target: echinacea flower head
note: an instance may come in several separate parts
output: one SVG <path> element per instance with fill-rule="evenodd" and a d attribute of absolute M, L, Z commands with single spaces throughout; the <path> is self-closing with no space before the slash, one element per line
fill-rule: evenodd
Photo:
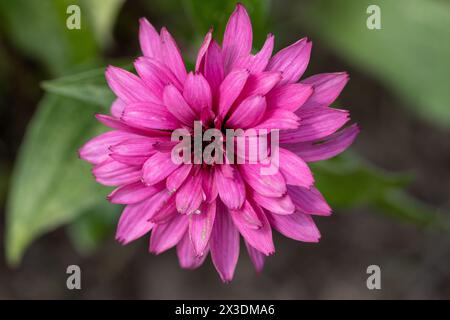
<path fill-rule="evenodd" d="M 93 138 L 80 149 L 81 158 L 93 164 L 93 174 L 100 184 L 117 187 L 107 198 L 113 203 L 126 205 L 118 223 L 116 239 L 125 245 L 151 232 L 149 250 L 157 255 L 175 246 L 181 267 L 191 269 L 200 267 L 210 253 L 214 265 L 223 281 L 231 281 L 238 260 L 241 235 L 251 260 L 258 272 L 262 270 L 265 258 L 275 252 L 272 236 L 273 228 L 286 237 L 305 242 L 319 242 L 320 234 L 312 217 L 331 215 L 331 209 L 319 191 L 314 186 L 314 179 L 307 163 L 328 159 L 342 152 L 353 142 L 359 130 L 356 125 L 346 126 L 350 117 L 347 111 L 330 107 L 349 80 L 347 73 L 324 73 L 300 80 L 308 65 L 312 44 L 305 37 L 273 55 L 274 35 L 268 35 L 263 47 L 256 53 L 252 54 L 252 29 L 250 19 L 244 7 L 238 4 L 228 21 L 221 46 L 212 38 L 212 31 L 208 32 L 198 52 L 194 71 L 188 72 L 177 44 L 165 27 L 159 32 L 145 19 L 140 20 L 139 40 L 143 54 L 134 64 L 137 74 L 112 66 L 106 69 L 106 79 L 117 98 L 110 108 L 111 115 L 97 115 L 97 119 L 112 130 Z M 268 173 L 262 170 L 267 164 L 267 158 L 249 162 L 244 152 L 243 161 L 217 161 L 224 159 L 215 157 L 216 161 L 199 161 L 176 162 L 173 157 L 175 145 L 172 134 L 180 129 L 188 135 L 199 129 L 201 135 L 211 128 L 223 134 L 222 142 L 226 140 L 225 133 L 228 129 L 262 132 L 267 140 L 276 141 L 277 168 Z M 227 159 L 232 150 L 237 151 L 236 140 L 228 138 L 232 143 L 231 149 L 221 149 Z M 206 151 L 211 141 L 203 139 L 199 149 Z M 252 138 L 244 135 L 244 148 Z M 273 156 L 275 148 L 271 145 L 268 155 Z M 195 155 L 188 153 L 189 161 Z"/>

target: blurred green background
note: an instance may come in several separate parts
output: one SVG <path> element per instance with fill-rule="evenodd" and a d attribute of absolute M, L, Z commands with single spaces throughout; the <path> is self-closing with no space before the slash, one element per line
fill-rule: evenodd
<path fill-rule="evenodd" d="M 206 32 L 212 25 L 219 40 L 236 2 L 219 0 L 71 0 L 0 0 L 0 245 L 0 298 L 362 298 L 450 298 L 450 249 L 449 220 L 450 200 L 450 0 L 320 0 L 312 1 L 278 0 L 242 0 L 252 18 L 256 50 L 260 47 L 268 32 L 274 32 L 277 50 L 306 35 L 315 44 L 307 75 L 324 72 L 349 71 L 351 80 L 335 105 L 350 110 L 353 120 L 361 125 L 362 131 L 353 147 L 342 156 L 313 166 L 318 186 L 335 210 L 334 216 L 316 220 L 323 234 L 320 244 L 302 244 L 276 236 L 277 253 L 268 259 L 265 272 L 256 276 L 246 256 L 240 260 L 235 281 L 228 285 L 221 284 L 210 263 L 195 272 L 180 270 L 173 251 L 156 258 L 146 253 L 147 239 L 142 239 L 126 247 L 115 243 L 113 234 L 121 207 L 106 202 L 107 188 L 96 185 L 87 164 L 77 158 L 77 149 L 91 137 L 105 130 L 92 116 L 97 112 L 106 112 L 113 98 L 104 80 L 104 67 L 109 64 L 128 65 L 140 54 L 138 43 L 138 19 L 145 15 L 156 27 L 167 26 L 177 40 L 190 66 Z M 74 292 L 65 288 L 66 266 L 79 264 L 83 271 L 83 290 Z M 382 291 L 368 291 L 365 285 L 366 269 L 369 264 L 380 264 L 383 276 Z M 77 4 L 81 9 L 81 30 L 67 30 L 67 6 Z M 368 5 L 378 5 L 381 10 L 381 30 L 369 30 L 366 25 Z"/>

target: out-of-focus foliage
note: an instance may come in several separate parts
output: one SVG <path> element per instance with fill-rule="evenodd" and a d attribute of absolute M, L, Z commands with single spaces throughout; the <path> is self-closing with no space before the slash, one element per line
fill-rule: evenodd
<path fill-rule="evenodd" d="M 83 253 L 91 253 L 103 238 L 112 232 L 120 207 L 109 205 L 105 199 L 108 189 L 97 184 L 89 173 L 89 165 L 78 159 L 77 150 L 86 140 L 106 129 L 93 118 L 94 112 L 105 112 L 113 100 L 113 94 L 107 87 L 102 68 L 43 82 L 43 88 L 47 91 L 30 123 L 16 163 L 9 192 L 6 232 L 6 255 L 11 265 L 19 263 L 25 249 L 37 237 L 64 224 L 70 224 L 68 230 L 74 245 Z M 428 47 L 420 47 L 420 41 L 397 38 L 414 32 L 422 38 L 446 26 L 442 19 L 447 14 L 437 11 L 440 5 L 433 2 L 430 7 L 436 16 L 436 25 L 431 25 L 432 18 L 415 23 L 402 12 L 398 26 L 390 15 L 400 10 L 395 1 L 382 1 L 383 28 L 399 28 L 392 32 L 368 31 L 365 27 L 365 1 L 316 1 L 299 11 L 310 25 L 346 58 L 372 71 L 388 86 L 407 98 L 418 110 L 426 104 L 430 109 L 430 119 L 446 118 L 441 104 L 450 100 L 447 92 L 441 92 L 446 68 L 434 65 L 443 60 L 434 43 L 425 41 Z M 69 74 L 81 65 L 92 65 L 101 59 L 101 48 L 111 40 L 111 30 L 123 0 L 43 0 L 39 1 L 16 0 L 12 1 L 0 1 L 0 21 L 10 42 L 25 55 L 35 60 L 48 69 L 50 74 L 59 76 Z M 389 215 L 426 225 L 435 218 L 427 208 L 406 194 L 403 189 L 408 179 L 401 175 L 392 175 L 374 168 L 356 156 L 349 155 L 326 162 L 315 164 L 313 168 L 318 185 L 333 207 L 340 208 L 367 205 L 377 208 Z M 165 6 L 185 9 L 200 38 L 213 24 L 217 35 L 221 35 L 228 17 L 235 5 L 234 1 L 212 0 L 174 0 L 163 2 Z M 257 47 L 265 39 L 267 19 L 271 3 L 267 0 L 245 0 L 245 4 L 252 18 Z M 79 4 L 82 11 L 82 30 L 70 31 L 66 29 L 66 9 L 68 4 Z M 424 30 L 409 31 L 405 29 L 416 24 L 425 26 Z M 436 72 L 436 81 L 424 83 L 421 79 L 432 79 L 431 71 Z M 427 50 L 434 50 L 431 55 L 435 60 L 428 61 Z M 429 72 L 426 67 L 427 63 L 434 63 Z M 148 0 L 149 7 L 157 4 Z M 411 56 L 403 54 L 412 51 Z"/>
<path fill-rule="evenodd" d="M 17 264 L 27 246 L 38 236 L 63 224 L 74 221 L 76 217 L 104 202 L 107 190 L 98 186 L 89 174 L 89 166 L 78 159 L 77 150 L 88 139 L 105 129 L 93 119 L 93 114 L 99 111 L 98 101 L 104 105 L 111 100 L 111 94 L 97 96 L 94 90 L 88 88 L 92 84 L 87 78 L 79 80 L 87 87 L 86 91 L 78 90 L 77 96 L 89 97 L 91 101 L 81 100 L 49 94 L 43 98 L 29 126 L 16 162 L 9 194 L 7 209 L 6 242 L 6 255 L 10 264 Z M 83 2 L 45 0 L 41 1 L 0 1 L 1 13 L 5 20 L 11 41 L 27 55 L 40 61 L 54 74 L 64 74 L 82 63 L 98 60 L 99 52 L 95 40 L 94 33 L 101 37 L 100 30 L 106 39 L 111 31 L 105 28 L 107 24 L 111 29 L 116 13 L 111 8 L 111 1 L 93 0 L 98 3 L 83 6 Z M 66 6 L 76 3 L 80 5 L 82 14 L 81 30 L 70 30 L 66 28 Z M 101 15 L 102 25 L 94 31 L 84 19 L 85 14 L 95 20 L 97 13 Z M 98 70 L 94 72 L 105 88 L 105 80 L 100 78 Z M 107 21 L 103 8 L 110 13 L 110 22 Z M 108 211 L 114 212 L 113 206 L 108 206 Z M 96 9 L 88 14 L 90 8 Z"/>
<path fill-rule="evenodd" d="M 316 0 L 299 7 L 293 8 L 298 14 L 299 23 L 303 23 L 322 40 L 323 44 L 329 45 L 352 65 L 356 65 L 371 72 L 391 91 L 405 99 L 406 105 L 423 117 L 434 122 L 450 128 L 450 92 L 448 82 L 450 71 L 450 2 L 437 0 L 344 0 L 338 1 Z M 366 26 L 366 21 L 369 15 L 366 11 L 369 5 L 378 5 L 381 13 L 381 30 L 369 30 Z"/>

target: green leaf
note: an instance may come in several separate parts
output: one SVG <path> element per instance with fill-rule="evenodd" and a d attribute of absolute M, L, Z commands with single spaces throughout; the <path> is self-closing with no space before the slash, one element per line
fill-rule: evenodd
<path fill-rule="evenodd" d="M 20 0 L 0 1 L 0 23 L 4 29 L 9 41 L 26 55 L 44 65 L 52 74 L 57 75 L 68 74 L 76 65 L 90 64 L 97 58 L 98 48 L 94 39 L 93 33 L 84 19 L 84 11 L 81 9 L 81 30 L 69 30 L 66 26 L 66 20 L 68 16 L 66 12 L 68 6 L 72 4 L 79 4 L 79 1 L 67 0 L 42 0 L 38 1 Z"/>
<path fill-rule="evenodd" d="M 12 265 L 18 264 L 27 246 L 35 239 L 41 235 L 71 221 L 79 215 L 100 203 L 104 203 L 107 189 L 98 185 L 89 173 L 89 165 L 78 158 L 77 151 L 89 138 L 103 131 L 104 127 L 96 122 L 93 115 L 99 109 L 94 105 L 88 105 L 81 101 L 48 94 L 42 100 L 30 124 L 22 145 L 15 166 L 7 206 L 6 241 L 6 253 L 7 261 Z"/>
<path fill-rule="evenodd" d="M 306 25 L 312 32 L 311 36 L 319 35 L 317 41 L 330 46 L 350 63 L 370 72 L 386 86 L 405 100 L 405 105 L 422 117 L 446 127 L 450 127 L 450 90 L 448 90 L 448 77 L 450 73 L 450 10 L 446 1 L 430 0 L 355 0 L 333 1 L 317 0 L 291 9 L 296 13 L 295 20 Z M 381 30 L 369 30 L 366 26 L 366 21 L 369 16 L 366 12 L 369 5 L 378 5 L 381 10 Z"/>
<path fill-rule="evenodd" d="M 378 209 L 378 211 L 395 218 L 412 222 L 419 225 L 436 224 L 441 221 L 439 216 L 431 208 L 410 196 L 403 190 L 411 180 L 411 176 L 404 174 L 397 174 L 389 173 L 371 165 L 351 152 L 347 152 L 341 156 L 327 161 L 315 163 L 311 165 L 316 181 L 318 189 L 323 193 L 325 197 L 332 207 L 346 209 L 356 207 L 369 206 Z"/>
<path fill-rule="evenodd" d="M 95 252 L 96 250 L 106 238 L 112 234 L 116 226 L 119 212 L 121 207 L 117 205 L 112 205 L 103 200 L 104 203 L 88 210 L 82 214 L 67 227 L 68 233 L 73 244 L 80 254 L 87 256 Z"/>
<path fill-rule="evenodd" d="M 86 9 L 89 16 L 93 31 L 97 41 L 102 47 L 106 47 L 111 44 L 112 40 L 112 31 L 114 24 L 116 18 L 125 0 L 81 0 L 82 10 Z"/>
<path fill-rule="evenodd" d="M 108 108 L 114 100 L 114 95 L 107 85 L 104 74 L 104 68 L 81 73 L 49 81 L 42 82 L 42 87 L 48 92 L 67 97 L 76 99 L 85 102 L 99 105 L 105 108 Z"/>

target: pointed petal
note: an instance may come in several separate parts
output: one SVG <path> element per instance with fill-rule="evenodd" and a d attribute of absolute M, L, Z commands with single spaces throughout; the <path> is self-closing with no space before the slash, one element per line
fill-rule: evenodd
<path fill-rule="evenodd" d="M 239 105 L 232 113 L 229 118 L 226 122 L 228 128 L 239 128 L 243 129 L 250 128 L 254 125 L 259 123 L 264 116 L 266 108 L 266 100 L 263 96 L 259 95 L 255 95 L 248 98 L 242 101 Z"/>
<path fill-rule="evenodd" d="M 213 97 L 217 99 L 218 94 L 220 85 L 224 79 L 224 67 L 222 53 L 220 46 L 213 40 L 212 40 L 205 57 L 204 69 L 203 73 L 208 82 L 210 86 Z"/>
<path fill-rule="evenodd" d="M 141 169 L 138 167 L 131 166 L 112 160 L 107 160 L 102 163 L 97 165 L 93 168 L 92 172 L 95 177 L 97 182 L 104 185 L 109 186 L 117 186 L 131 183 L 135 182 L 139 180 L 141 175 Z"/>
<path fill-rule="evenodd" d="M 260 207 L 253 203 L 250 205 L 253 209 L 261 224 L 261 227 L 256 229 L 248 225 L 248 223 L 241 223 L 243 222 L 236 210 L 230 210 L 231 216 L 235 225 L 245 240 L 253 247 L 257 250 L 266 255 L 274 254 L 275 250 L 272 238 L 272 233 L 270 225 L 267 219 L 265 214 Z"/>
<path fill-rule="evenodd" d="M 135 61 L 134 65 L 136 70 L 143 81 L 148 88 L 158 99 L 159 103 L 161 103 L 163 95 L 163 90 L 165 86 L 172 85 L 179 89 L 183 88 L 181 84 L 177 78 L 173 73 L 166 65 L 159 61 L 153 59 L 141 57 Z"/>
<path fill-rule="evenodd" d="M 245 192 L 245 186 L 244 182 L 241 177 L 239 171 L 235 170 L 232 171 L 232 176 L 227 176 L 224 171 L 228 165 L 222 165 L 215 169 L 215 179 L 218 192 L 219 196 L 223 202 L 228 208 L 232 209 L 236 209 L 240 208 L 243 204 L 245 200 L 246 193 Z"/>
<path fill-rule="evenodd" d="M 216 182 L 215 175 L 213 170 L 208 168 L 203 170 L 202 171 L 203 178 L 202 179 L 202 187 L 205 194 L 205 201 L 208 203 L 215 201 L 218 195 L 218 192 Z"/>
<path fill-rule="evenodd" d="M 306 38 L 304 38 L 289 46 L 283 49 L 271 58 L 268 65 L 267 70 L 281 71 L 283 79 L 280 82 L 280 84 L 292 83 L 296 82 L 300 79 L 307 67 L 309 62 L 312 45 Z"/>
<path fill-rule="evenodd" d="M 301 83 L 311 85 L 313 86 L 314 92 L 305 104 L 304 104 L 303 108 L 327 107 L 336 100 L 348 81 L 350 76 L 345 72 L 341 72 L 339 73 L 327 73 L 315 75 L 308 78 L 302 81 Z"/>
<path fill-rule="evenodd" d="M 301 109 L 296 113 L 300 118 L 300 125 L 298 129 L 281 132 L 280 137 L 280 143 L 293 143 L 317 140 L 324 138 L 334 133 L 346 123 L 349 119 L 349 115 L 348 111 L 344 110 L 329 108 L 309 108 L 305 110 Z"/>
<path fill-rule="evenodd" d="M 350 146 L 360 131 L 358 125 L 353 125 L 351 126 L 339 131 L 328 137 L 322 142 L 306 142 L 286 145 L 285 147 L 295 153 L 305 161 L 310 162 L 325 160 L 333 157 L 342 152 Z"/>
<path fill-rule="evenodd" d="M 148 221 L 147 222 L 145 208 L 151 200 L 147 200 L 135 204 L 127 205 L 123 211 L 119 220 L 117 229 L 116 234 L 116 238 L 119 242 L 123 244 L 127 244 L 139 238 L 144 235 L 148 232 L 153 228 L 154 224 Z"/>
<path fill-rule="evenodd" d="M 172 85 L 169 85 L 165 87 L 163 95 L 163 100 L 169 112 L 182 123 L 190 127 L 193 127 L 193 123 L 196 119 L 197 115 L 185 100 L 182 94 Z"/>
<path fill-rule="evenodd" d="M 119 204 L 132 204 L 140 202 L 152 196 L 163 189 L 163 185 L 159 184 L 152 186 L 146 186 L 140 181 L 133 183 L 124 185 L 116 189 L 107 196 L 108 200 L 112 203 Z"/>
<path fill-rule="evenodd" d="M 236 62 L 235 67 L 236 68 L 249 70 L 252 74 L 258 73 L 264 71 L 268 63 L 273 51 L 274 45 L 274 36 L 271 34 L 269 34 L 261 50 L 255 55 L 251 55 L 243 56 Z"/>
<path fill-rule="evenodd" d="M 295 206 L 288 194 L 281 197 L 267 197 L 260 194 L 254 191 L 253 196 L 253 200 L 259 205 L 263 208 L 273 213 L 278 214 L 292 214 L 295 210 Z"/>
<path fill-rule="evenodd" d="M 111 106 L 110 111 L 110 112 L 114 118 L 120 118 L 124 109 L 126 105 L 121 99 L 116 99 Z"/>
<path fill-rule="evenodd" d="M 264 265 L 265 259 L 265 255 L 260 252 L 251 246 L 251 244 L 250 246 L 246 240 L 245 242 L 248 254 L 255 268 L 258 273 L 262 272 Z"/>
<path fill-rule="evenodd" d="M 171 158 L 171 153 L 162 153 L 158 152 L 146 161 L 143 167 L 143 182 L 148 185 L 153 185 L 165 179 L 176 169 L 181 165 L 179 165 L 174 163 Z"/>
<path fill-rule="evenodd" d="M 261 172 L 262 168 L 261 164 L 245 164 L 239 166 L 242 175 L 244 179 L 252 188 L 254 190 L 262 195 L 270 197 L 281 197 L 287 192 L 285 180 L 283 176 L 279 171 L 271 175 L 262 175 Z"/>
<path fill-rule="evenodd" d="M 168 176 L 166 182 L 166 186 L 169 191 L 173 193 L 176 192 L 186 179 L 190 173 L 192 168 L 192 164 L 183 164 L 179 167 Z"/>
<path fill-rule="evenodd" d="M 79 154 L 80 158 L 93 164 L 98 164 L 103 162 L 109 158 L 110 148 L 111 146 L 130 138 L 137 137 L 136 135 L 127 132 L 119 131 L 109 131 L 98 136 L 88 141 L 84 146 L 79 149 Z"/>
<path fill-rule="evenodd" d="M 163 58 L 165 63 L 172 71 L 181 83 L 184 83 L 187 74 L 183 59 L 180 51 L 175 41 L 171 35 L 164 26 L 161 30 L 161 38 Z"/>
<path fill-rule="evenodd" d="M 297 212 L 289 215 L 284 215 L 268 214 L 269 220 L 272 227 L 285 236 L 295 240 L 306 242 L 318 242 L 320 238 L 320 233 L 310 215 L 308 215 Z"/>
<path fill-rule="evenodd" d="M 277 71 L 267 71 L 254 74 L 250 74 L 242 91 L 238 100 L 238 102 L 247 97 L 254 95 L 266 95 L 271 90 L 279 83 L 282 78 L 282 74 Z"/>
<path fill-rule="evenodd" d="M 181 268 L 188 269 L 195 269 L 201 266 L 204 262 L 207 256 L 207 252 L 209 249 L 207 248 L 202 256 L 197 256 L 195 252 L 191 240 L 187 231 L 183 237 L 177 245 L 177 254 Z"/>
<path fill-rule="evenodd" d="M 216 202 L 213 202 L 209 204 L 203 204 L 199 214 L 194 214 L 190 215 L 189 222 L 189 233 L 196 255 L 199 256 L 204 255 L 208 245 L 214 223 L 216 212 Z"/>
<path fill-rule="evenodd" d="M 128 104 L 125 109 L 122 115 L 121 120 L 127 124 L 134 127 L 146 129 L 173 130 L 181 128 L 181 124 L 164 106 L 150 103 L 146 102 L 147 103 L 136 103 Z"/>
<path fill-rule="evenodd" d="M 314 179 L 311 171 L 306 163 L 302 159 L 292 152 L 288 150 L 283 148 L 279 148 L 279 156 L 280 170 L 285 179 L 286 183 L 290 185 L 294 185 L 307 188 L 311 187 L 314 182 Z"/>
<path fill-rule="evenodd" d="M 184 86 L 183 97 L 184 95 L 185 100 L 191 107 L 195 111 L 199 114 L 203 111 L 204 108 L 211 110 L 212 104 L 212 97 L 210 88 L 208 83 L 206 79 L 200 74 L 189 73 L 186 79 Z"/>
<path fill-rule="evenodd" d="M 105 74 L 108 84 L 111 89 L 121 100 L 127 104 L 135 102 L 152 102 L 156 103 L 159 101 L 158 97 L 149 90 L 141 79 L 135 75 L 127 71 L 117 67 L 109 66 L 106 70 Z"/>
<path fill-rule="evenodd" d="M 300 119 L 296 114 L 290 111 L 283 109 L 274 109 L 272 110 L 267 110 L 263 119 L 258 125 L 253 128 L 258 129 L 266 129 L 270 130 L 271 129 L 281 130 L 296 129 L 299 127 L 299 123 Z"/>
<path fill-rule="evenodd" d="M 313 92 L 312 86 L 299 83 L 292 83 L 280 86 L 279 86 L 270 91 L 266 96 L 268 108 L 273 109 L 279 108 L 294 112 L 304 104 L 309 98 Z"/>
<path fill-rule="evenodd" d="M 159 210 L 155 211 L 153 215 L 150 217 L 149 221 L 150 221 L 156 224 L 164 224 L 172 220 L 175 216 L 179 214 L 176 209 L 175 198 L 174 196 L 170 196 L 170 198 L 163 204 Z"/>
<path fill-rule="evenodd" d="M 99 114 L 94 115 L 98 121 L 108 127 L 114 129 L 129 133 L 133 133 L 138 135 L 154 137 L 170 137 L 171 133 L 167 131 L 163 131 L 154 129 L 149 129 L 137 128 L 130 126 L 119 119 L 110 116 Z"/>
<path fill-rule="evenodd" d="M 239 234 L 231 219 L 227 209 L 224 204 L 218 201 L 217 206 L 216 216 L 211 236 L 210 245 L 211 256 L 213 263 L 223 282 L 228 282 L 232 280 L 239 255 Z"/>
<path fill-rule="evenodd" d="M 230 17 L 226 26 L 223 39 L 223 51 L 225 68 L 228 72 L 233 68 L 234 64 L 239 57 L 249 55 L 252 48 L 252 28 L 250 19 L 246 10 L 241 4 L 237 4 L 236 8 Z"/>
<path fill-rule="evenodd" d="M 316 187 L 312 187 L 309 189 L 300 187 L 292 186 L 288 186 L 288 193 L 298 211 L 305 214 L 326 216 L 330 215 L 332 211 L 330 207 L 327 203 L 323 196 Z"/>
<path fill-rule="evenodd" d="M 150 239 L 149 251 L 155 254 L 159 254 L 175 246 L 182 238 L 186 232 L 188 225 L 188 217 L 185 215 L 177 214 L 172 220 L 167 223 L 154 226 Z"/>
<path fill-rule="evenodd" d="M 197 174 L 197 175 L 189 177 L 184 183 L 176 194 L 176 206 L 179 213 L 186 214 L 194 214 L 199 209 L 200 205 L 204 199 L 204 194 L 202 188 L 202 178 L 201 174 Z"/>
<path fill-rule="evenodd" d="M 219 118 L 224 119 L 229 110 L 234 102 L 240 94 L 246 82 L 249 75 L 248 70 L 234 70 L 227 75 L 220 86 L 219 91 L 219 103 L 218 112 L 216 112 L 219 116 Z"/>
<path fill-rule="evenodd" d="M 161 59 L 161 43 L 160 38 L 158 33 L 150 22 L 144 18 L 139 19 L 140 26 L 139 33 L 139 39 L 141 50 L 145 56 L 157 59 Z"/>
<path fill-rule="evenodd" d="M 207 52 L 211 42 L 212 38 L 212 29 L 210 29 L 206 35 L 197 55 L 195 70 L 197 72 L 202 71 L 202 68 L 201 68 L 204 64 L 205 56 Z"/>
<path fill-rule="evenodd" d="M 239 229 L 239 225 L 240 225 L 246 228 L 255 229 L 259 229 L 262 227 L 262 223 L 260 219 L 252 206 L 247 199 L 243 205 L 240 209 L 229 209 L 235 224 Z"/>

